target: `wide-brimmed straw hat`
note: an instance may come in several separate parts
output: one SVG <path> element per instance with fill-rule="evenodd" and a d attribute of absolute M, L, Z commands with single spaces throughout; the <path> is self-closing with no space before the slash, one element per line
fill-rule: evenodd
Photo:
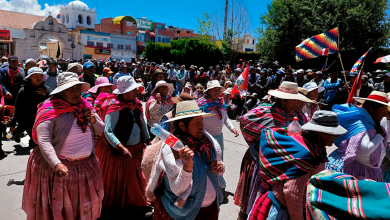
<path fill-rule="evenodd" d="M 205 117 L 209 117 L 214 115 L 214 114 L 202 112 L 198 106 L 196 101 L 195 100 L 193 101 L 184 101 L 176 104 L 176 113 L 174 117 L 164 122 L 165 123 L 182 119 L 187 118 L 200 116 Z"/>
<path fill-rule="evenodd" d="M 385 105 L 390 106 L 390 104 L 388 100 L 388 94 L 383 92 L 375 91 L 373 91 L 367 98 L 355 97 L 354 98 L 356 101 L 363 104 L 367 100 L 379 103 Z"/>
<path fill-rule="evenodd" d="M 225 87 L 221 86 L 218 80 L 211 80 L 213 81 L 209 81 L 207 84 L 207 89 L 204 91 L 206 92 L 211 89 L 216 88 L 221 88 L 223 93 L 226 89 Z"/>
<path fill-rule="evenodd" d="M 325 89 L 325 88 L 321 86 L 319 88 L 318 85 L 314 82 L 310 82 L 305 84 L 304 83 L 303 88 L 304 88 L 309 92 L 314 91 L 312 90 L 318 89 L 318 93 L 320 93 L 324 91 Z"/>
<path fill-rule="evenodd" d="M 81 64 L 77 63 L 70 63 L 68 66 L 67 71 L 69 72 L 73 67 L 77 66 L 78 68 L 78 72 L 82 72 L 80 71 L 84 68 L 83 67 Z"/>
<path fill-rule="evenodd" d="M 129 76 L 121 76 L 117 81 L 117 88 L 112 92 L 115 94 L 124 94 L 138 88 L 142 87 L 142 85 L 136 82 L 133 77 Z"/>
<path fill-rule="evenodd" d="M 40 68 L 38 67 L 33 67 L 29 69 L 28 72 L 28 77 L 27 75 L 24 79 L 26 82 L 30 77 L 31 75 L 38 74 L 42 74 L 43 76 L 43 80 L 46 81 L 49 77 L 46 72 L 42 72 L 44 71 Z"/>
<path fill-rule="evenodd" d="M 268 93 L 268 94 L 277 98 L 284 99 L 288 99 L 301 100 L 301 101 L 314 103 L 313 101 L 309 99 L 305 96 L 301 94 L 299 94 L 298 85 L 297 83 L 283 81 L 277 90 L 270 90 Z"/>
<path fill-rule="evenodd" d="M 168 78 L 168 73 L 165 71 L 161 69 L 156 69 L 156 71 L 151 75 L 151 79 L 154 80 L 155 80 L 157 75 L 162 74 L 164 75 L 164 79 Z"/>
<path fill-rule="evenodd" d="M 331 111 L 319 110 L 321 111 L 316 111 L 313 115 L 311 120 L 309 122 L 302 126 L 302 129 L 306 131 L 313 131 L 325 133 L 339 136 L 347 133 L 348 132 L 346 129 L 339 125 L 339 122 L 337 118 L 337 114 Z"/>
<path fill-rule="evenodd" d="M 107 77 L 102 76 L 102 77 L 97 78 L 95 82 L 95 86 L 89 89 L 88 91 L 91 93 L 97 93 L 99 87 L 111 86 L 109 87 L 111 87 L 111 91 L 114 91 L 116 89 L 116 85 L 109 83 L 109 81 Z"/>
<path fill-rule="evenodd" d="M 56 79 L 57 81 L 57 87 L 49 94 L 52 95 L 57 94 L 67 89 L 80 84 L 82 85 L 82 91 L 80 92 L 85 92 L 90 88 L 90 84 L 85 82 L 80 82 L 77 74 L 72 72 L 63 72 L 59 74 Z"/>
<path fill-rule="evenodd" d="M 169 94 L 173 92 L 174 88 L 172 84 L 168 83 L 165 81 L 161 81 L 157 82 L 155 87 L 152 91 L 153 94 L 159 87 L 163 86 L 167 86 L 168 88 L 168 92 Z"/>

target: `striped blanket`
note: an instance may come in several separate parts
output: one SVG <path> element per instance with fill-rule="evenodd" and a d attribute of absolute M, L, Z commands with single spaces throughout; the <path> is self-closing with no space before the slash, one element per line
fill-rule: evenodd
<path fill-rule="evenodd" d="M 250 146 L 254 144 L 258 146 L 260 139 L 261 131 L 266 128 L 271 128 L 275 130 L 278 129 L 284 129 L 291 120 L 292 122 L 292 116 L 288 114 L 281 109 L 277 108 L 273 108 L 270 106 L 258 106 L 243 116 L 239 118 L 242 133 L 244 138 L 248 144 Z"/>
<path fill-rule="evenodd" d="M 307 188 L 306 219 L 310 220 L 323 219 L 325 220 L 330 219 L 346 219 L 350 220 L 357 219 L 365 219 L 369 220 L 382 219 L 390 219 L 390 184 L 382 182 L 375 182 L 371 180 L 358 180 L 354 177 L 346 174 L 328 170 L 324 170 L 310 178 L 308 187 Z"/>
<path fill-rule="evenodd" d="M 91 93 L 87 91 L 87 92 L 82 93 L 82 95 L 81 96 L 88 101 L 91 105 L 92 106 L 93 106 L 95 101 L 97 97 L 97 94 L 93 93 Z"/>
<path fill-rule="evenodd" d="M 321 153 L 321 151 L 317 145 L 313 145 L 302 136 L 298 136 L 292 137 L 281 134 L 271 129 L 267 128 L 262 131 L 261 135 L 259 156 L 260 158 L 260 173 L 263 185 L 265 188 L 269 189 L 274 185 L 280 182 L 301 176 L 315 169 L 323 160 Z"/>
<path fill-rule="evenodd" d="M 199 108 L 204 112 L 208 113 L 214 110 L 216 110 L 218 113 L 219 119 L 222 119 L 222 115 L 221 111 L 223 110 L 226 111 L 227 107 L 224 102 L 224 98 L 220 98 L 216 101 L 207 97 L 203 97 L 199 99 L 198 104 Z"/>

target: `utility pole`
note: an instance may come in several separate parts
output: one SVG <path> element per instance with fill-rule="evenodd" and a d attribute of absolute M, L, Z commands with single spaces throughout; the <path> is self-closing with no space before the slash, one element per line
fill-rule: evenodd
<path fill-rule="evenodd" d="M 227 25 L 228 9 L 229 0 L 226 0 L 225 6 L 225 10 L 224 23 L 224 32 L 223 36 L 224 40 L 226 39 Z"/>

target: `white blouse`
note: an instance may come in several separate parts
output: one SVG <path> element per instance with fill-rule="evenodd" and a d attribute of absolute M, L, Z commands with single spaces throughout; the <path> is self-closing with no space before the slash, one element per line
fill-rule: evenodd
<path fill-rule="evenodd" d="M 91 130 L 88 125 L 86 132 L 82 132 L 81 128 L 77 125 L 77 118 L 75 118 L 71 129 L 59 154 L 61 156 L 72 159 L 76 159 L 80 158 L 87 157 L 90 155 L 93 149 L 93 142 L 92 137 Z"/>

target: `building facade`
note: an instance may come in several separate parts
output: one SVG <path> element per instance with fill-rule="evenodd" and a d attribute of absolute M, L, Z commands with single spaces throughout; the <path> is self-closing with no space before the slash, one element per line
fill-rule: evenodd
<path fill-rule="evenodd" d="M 96 21 L 97 16 L 96 9 L 91 9 L 84 3 L 78 0 L 70 2 L 68 5 L 65 5 L 61 6 L 60 15 L 61 22 L 69 29 L 76 29 L 77 26 L 79 26 L 92 29 L 95 27 Z"/>
<path fill-rule="evenodd" d="M 256 37 L 251 36 L 251 34 L 246 34 L 242 37 L 238 37 L 233 39 L 234 45 L 235 43 L 234 47 L 237 48 L 237 51 L 242 52 L 255 52 L 256 50 Z"/>

